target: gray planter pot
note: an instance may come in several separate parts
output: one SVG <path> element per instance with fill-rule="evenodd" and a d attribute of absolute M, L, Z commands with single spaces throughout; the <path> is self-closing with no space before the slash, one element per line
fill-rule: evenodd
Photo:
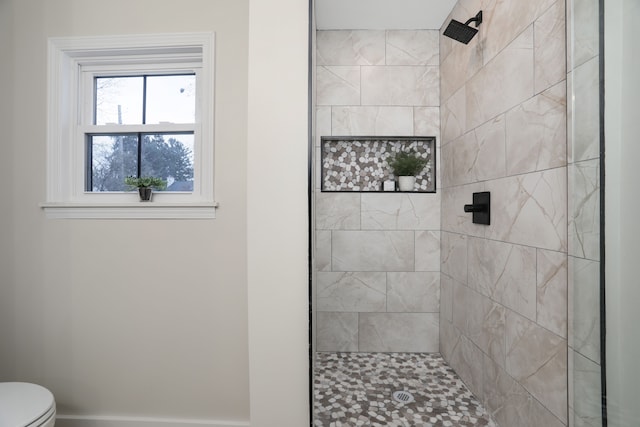
<path fill-rule="evenodd" d="M 140 187 L 138 188 L 140 200 L 142 202 L 150 202 L 153 194 L 153 189 L 150 187 Z"/>

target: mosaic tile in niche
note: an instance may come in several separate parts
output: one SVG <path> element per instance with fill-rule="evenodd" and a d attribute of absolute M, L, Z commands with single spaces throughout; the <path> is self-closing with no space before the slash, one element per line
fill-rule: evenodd
<path fill-rule="evenodd" d="M 322 191 L 352 191 L 356 192 L 377 191 L 383 191 L 383 182 L 395 179 L 388 162 L 395 154 L 401 151 L 414 151 L 427 161 L 427 165 L 420 174 L 416 176 L 415 192 L 435 192 L 435 137 L 374 138 L 370 137 L 338 138 L 323 137 L 322 142 Z"/>

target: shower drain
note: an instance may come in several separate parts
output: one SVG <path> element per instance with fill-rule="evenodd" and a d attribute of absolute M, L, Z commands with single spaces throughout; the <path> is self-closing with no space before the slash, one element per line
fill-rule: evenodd
<path fill-rule="evenodd" d="M 404 403 L 409 403 L 414 402 L 415 398 L 414 397 L 410 392 L 406 391 L 396 391 L 393 393 L 393 397 L 397 402 Z"/>

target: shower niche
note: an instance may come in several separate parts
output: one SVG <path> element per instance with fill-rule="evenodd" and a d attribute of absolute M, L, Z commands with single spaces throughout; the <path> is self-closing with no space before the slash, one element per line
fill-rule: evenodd
<path fill-rule="evenodd" d="M 321 192 L 386 192 L 384 183 L 389 181 L 397 181 L 389 164 L 398 152 L 412 152 L 427 163 L 420 173 L 416 175 L 416 181 L 413 192 L 426 193 L 436 193 L 436 174 L 435 137 L 321 137 Z M 396 182 L 395 191 L 399 188 Z"/>

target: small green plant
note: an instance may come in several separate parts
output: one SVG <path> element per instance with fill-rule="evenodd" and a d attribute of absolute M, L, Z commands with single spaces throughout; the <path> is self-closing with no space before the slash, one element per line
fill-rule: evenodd
<path fill-rule="evenodd" d="M 420 157 L 416 152 L 412 151 L 411 152 L 400 151 L 396 155 L 389 163 L 389 165 L 392 169 L 395 176 L 416 176 L 422 171 L 429 161 L 429 156 L 425 159 Z"/>
<path fill-rule="evenodd" d="M 166 187 L 166 181 L 160 178 L 154 177 L 139 177 L 129 176 L 125 178 L 125 184 L 133 188 L 154 188 L 158 190 L 164 190 Z"/>

